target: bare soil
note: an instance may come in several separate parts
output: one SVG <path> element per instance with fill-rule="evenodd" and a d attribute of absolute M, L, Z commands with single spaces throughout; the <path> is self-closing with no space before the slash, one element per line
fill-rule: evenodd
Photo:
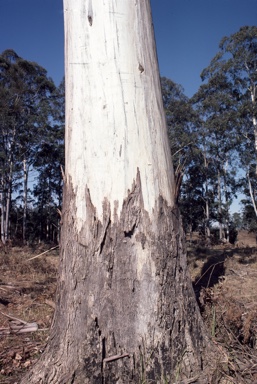
<path fill-rule="evenodd" d="M 229 245 L 219 245 L 208 247 L 201 245 L 196 241 L 188 245 L 188 263 L 196 295 L 207 330 L 220 352 L 218 368 L 211 384 L 257 384 L 257 250 L 255 236 L 246 232 L 240 235 L 239 240 L 235 246 Z M 19 383 L 21 377 L 35 362 L 43 351 L 47 341 L 54 311 L 54 305 L 58 264 L 58 249 L 53 249 L 46 253 L 42 253 L 52 247 L 12 247 L 0 250 L 0 384 L 7 384 Z M 36 323 L 39 329 L 33 332 L 18 333 L 12 329 L 14 324 L 24 324 L 21 322 Z M 41 254 L 33 260 L 28 259 Z"/>

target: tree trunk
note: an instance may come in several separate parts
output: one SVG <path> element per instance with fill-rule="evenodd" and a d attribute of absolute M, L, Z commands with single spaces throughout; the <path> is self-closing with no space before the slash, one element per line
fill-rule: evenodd
<path fill-rule="evenodd" d="M 211 234 L 210 229 L 210 216 L 209 197 L 209 189 L 207 177 L 208 162 L 207 157 L 205 152 L 205 150 L 203 154 L 204 158 L 204 163 L 205 173 L 206 177 L 204 185 L 205 199 L 205 220 L 204 225 L 205 223 L 205 235 L 207 243 L 208 244 L 210 244 L 210 238 Z"/>
<path fill-rule="evenodd" d="M 6 240 L 5 233 L 5 210 L 6 206 L 5 201 L 5 194 L 2 190 L 0 193 L 0 201 L 1 207 L 0 205 L 1 221 L 1 241 L 4 245 Z"/>
<path fill-rule="evenodd" d="M 23 162 L 23 215 L 22 230 L 23 240 L 23 244 L 25 244 L 27 239 L 26 238 L 27 217 L 27 209 L 28 191 L 28 177 L 29 167 L 28 167 L 26 159 L 24 159 Z"/>
<path fill-rule="evenodd" d="M 252 119 L 253 126 L 254 140 L 255 155 L 257 155 L 257 119 L 255 114 L 253 114 Z M 256 87 L 253 83 L 250 87 L 251 100 L 252 104 L 252 109 L 255 110 L 256 108 Z M 257 164 L 256 167 L 255 173 L 257 176 Z M 248 67 L 247 70 L 249 70 Z"/>
<path fill-rule="evenodd" d="M 5 186 L 6 191 L 3 193 L 4 197 L 4 203 L 5 205 L 3 209 L 3 213 L 4 223 L 3 229 L 4 245 L 9 238 L 10 233 L 9 228 L 10 213 L 11 205 L 12 192 L 13 176 L 13 162 L 10 158 L 9 165 L 9 172 L 7 178 L 7 182 Z"/>
<path fill-rule="evenodd" d="M 48 346 L 40 360 L 22 382 L 33 384 L 89 383 L 94 384 L 162 383 L 200 375 L 204 365 L 204 357 L 209 345 L 187 271 L 184 237 L 179 213 L 174 202 L 175 185 L 162 102 L 158 69 L 151 18 L 149 0 L 96 1 L 86 0 L 64 0 L 65 26 L 66 68 L 66 179 L 64 188 L 63 225 L 61 237 L 61 263 L 55 315 Z M 207 376 L 198 379 L 200 383 L 208 382 Z"/>
<path fill-rule="evenodd" d="M 247 172 L 247 177 L 248 181 L 249 191 L 250 195 L 254 210 L 256 216 L 257 218 L 257 208 L 255 200 L 254 195 L 253 189 L 251 181 L 249 169 Z"/>
<path fill-rule="evenodd" d="M 224 231 L 227 242 L 230 242 L 230 234 L 229 217 L 229 208 L 231 204 L 229 201 L 227 189 L 227 175 L 226 164 L 224 167 L 224 187 L 225 205 L 225 220 Z"/>
<path fill-rule="evenodd" d="M 222 203 L 221 186 L 221 178 L 220 171 L 218 171 L 218 212 L 219 230 L 219 240 L 223 240 L 225 239 L 224 222 L 223 214 L 222 209 Z"/>

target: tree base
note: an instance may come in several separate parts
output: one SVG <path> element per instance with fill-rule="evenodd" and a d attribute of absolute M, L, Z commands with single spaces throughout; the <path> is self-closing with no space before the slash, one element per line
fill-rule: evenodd
<path fill-rule="evenodd" d="M 62 233 L 61 264 L 60 276 L 58 284 L 56 311 L 48 345 L 40 360 L 22 381 L 23 384 L 79 384 L 84 383 L 97 384 L 160 383 L 186 382 L 209 383 L 206 373 L 206 369 L 210 370 L 209 361 L 211 350 L 187 270 L 185 244 L 179 212 L 176 207 L 169 207 L 161 197 L 157 201 L 152 217 L 143 209 L 140 175 L 139 170 L 136 180 L 124 201 L 120 217 L 111 218 L 110 205 L 106 200 L 103 205 L 103 223 L 97 219 L 96 210 L 90 199 L 90 192 L 86 189 L 87 220 L 82 231 L 77 234 L 74 220 L 76 209 L 74 205 L 74 192 L 69 183 L 65 188 L 64 225 Z"/>

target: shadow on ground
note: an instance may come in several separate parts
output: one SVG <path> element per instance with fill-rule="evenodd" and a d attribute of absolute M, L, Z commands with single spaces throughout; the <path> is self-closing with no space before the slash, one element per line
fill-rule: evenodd
<path fill-rule="evenodd" d="M 192 273 L 192 281 L 197 300 L 199 299 L 200 292 L 202 288 L 211 288 L 218 283 L 225 274 L 226 267 L 225 264 L 227 260 L 236 256 L 238 263 L 246 265 L 257 263 L 257 247 L 248 247 L 236 248 L 232 246 L 230 247 L 227 246 L 222 248 L 212 248 L 212 249 L 203 247 L 189 248 L 188 257 L 189 266 Z"/>

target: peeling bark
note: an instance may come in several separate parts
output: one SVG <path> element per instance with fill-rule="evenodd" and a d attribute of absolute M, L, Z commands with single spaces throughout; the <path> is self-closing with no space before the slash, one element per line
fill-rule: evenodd
<path fill-rule="evenodd" d="M 74 189 L 71 184 L 67 184 L 65 189 L 64 226 L 62 233 L 61 268 L 58 290 L 57 309 L 50 340 L 43 357 L 23 383 L 93 383 L 134 383 L 149 382 L 160 383 L 164 381 L 171 382 L 179 375 L 180 378 L 190 377 L 203 369 L 204 348 L 208 347 L 208 342 L 204 335 L 202 322 L 187 272 L 184 240 L 178 209 L 169 207 L 160 195 L 156 202 L 152 222 L 143 206 L 140 173 L 139 169 L 135 180 L 123 204 L 121 215 L 110 220 L 110 205 L 106 200 L 103 204 L 103 223 L 97 219 L 87 188 L 85 192 L 88 210 L 87 214 L 88 220 L 77 242 L 74 230 L 74 217 L 76 210 L 74 203 Z M 91 236 L 89 246 L 82 243 L 84 235 L 89 232 Z"/>
<path fill-rule="evenodd" d="M 174 202 L 175 184 L 162 101 L 159 75 L 149 1 L 145 0 L 104 1 L 100 0 L 64 0 L 65 24 L 66 68 L 66 156 L 63 219 L 61 238 L 61 256 L 55 316 L 49 342 L 41 359 L 24 379 L 22 384 L 87 384 L 168 383 L 198 375 L 206 366 L 204 359 L 209 347 L 196 301 L 187 271 L 184 238 L 180 217 Z M 207 384 L 208 380 L 205 374 L 198 382 Z"/>

